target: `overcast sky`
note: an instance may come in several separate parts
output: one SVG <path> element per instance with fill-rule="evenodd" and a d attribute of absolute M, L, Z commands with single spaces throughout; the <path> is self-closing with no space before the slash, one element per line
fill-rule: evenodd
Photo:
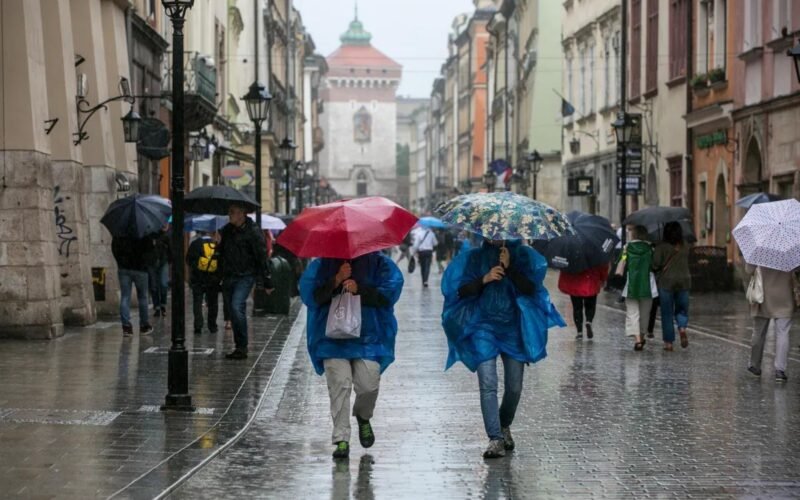
<path fill-rule="evenodd" d="M 359 19 L 364 23 L 364 28 L 372 34 L 372 45 L 403 66 L 403 79 L 398 95 L 417 97 L 430 97 L 432 80 L 438 76 L 441 65 L 447 57 L 447 38 L 454 17 L 462 13 L 471 13 L 474 9 L 472 0 L 358 0 Z M 339 36 L 346 31 L 354 15 L 354 0 L 294 0 L 295 7 L 300 11 L 306 28 L 313 38 L 319 52 L 326 57 L 340 46 Z"/>

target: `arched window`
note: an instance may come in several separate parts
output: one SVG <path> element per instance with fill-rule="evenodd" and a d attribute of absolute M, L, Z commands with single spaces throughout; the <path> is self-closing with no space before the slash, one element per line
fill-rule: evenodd
<path fill-rule="evenodd" d="M 356 192 L 357 196 L 367 196 L 367 181 L 368 183 L 367 175 L 362 171 L 357 174 L 357 181 Z"/>
<path fill-rule="evenodd" d="M 645 193 L 645 204 L 649 206 L 657 206 L 659 202 L 658 191 L 658 185 L 657 170 L 655 165 L 653 162 L 649 167 L 646 180 Z"/>

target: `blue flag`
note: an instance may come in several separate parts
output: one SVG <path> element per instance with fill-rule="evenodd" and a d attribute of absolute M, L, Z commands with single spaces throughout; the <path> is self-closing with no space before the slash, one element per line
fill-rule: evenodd
<path fill-rule="evenodd" d="M 562 107 L 561 109 L 562 117 L 565 117 L 570 116 L 575 113 L 575 109 L 567 100 L 562 97 Z"/>

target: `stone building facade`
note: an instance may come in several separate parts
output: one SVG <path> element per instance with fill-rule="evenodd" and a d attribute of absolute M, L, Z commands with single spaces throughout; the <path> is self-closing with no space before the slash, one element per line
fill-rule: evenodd
<path fill-rule="evenodd" d="M 398 192 L 396 168 L 397 116 L 396 92 L 402 78 L 402 67 L 370 44 L 371 37 L 356 16 L 341 39 L 342 45 L 327 58 L 328 72 L 323 81 L 321 93 L 324 109 L 320 117 L 324 138 L 325 148 L 320 156 L 320 175 L 343 197 L 378 195 L 396 199 Z"/>

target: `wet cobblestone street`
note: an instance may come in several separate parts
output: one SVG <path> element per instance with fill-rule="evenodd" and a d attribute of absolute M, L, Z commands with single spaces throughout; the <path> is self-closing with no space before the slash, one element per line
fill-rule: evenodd
<path fill-rule="evenodd" d="M 573 328 L 550 330 L 549 358 L 526 369 L 523 395 L 513 429 L 518 448 L 503 459 L 487 462 L 480 456 L 487 443 L 480 414 L 477 379 L 460 364 L 445 373 L 446 341 L 439 322 L 442 300 L 435 271 L 428 290 L 422 288 L 417 275 L 409 277 L 397 310 L 400 327 L 396 362 L 385 372 L 373 424 L 377 443 L 366 452 L 354 441 L 349 462 L 333 462 L 329 443 L 331 427 L 325 379 L 312 372 L 301 328 L 294 328 L 254 423 L 239 441 L 186 482 L 173 496 L 179 498 L 522 498 L 800 498 L 800 375 L 796 333 L 792 339 L 787 385 L 775 385 L 770 354 L 764 358 L 764 376 L 758 380 L 746 372 L 748 348 L 746 315 L 735 315 L 735 328 L 726 329 L 714 314 L 710 296 L 698 296 L 696 323 L 705 324 L 702 334 L 690 331 L 690 348 L 662 352 L 659 331 L 642 353 L 636 353 L 622 331 L 624 315 L 611 298 L 605 298 L 595 320 L 595 340 L 575 342 Z M 556 291 L 553 298 L 565 318 L 572 317 L 567 299 Z M 555 290 L 555 276 L 548 277 L 548 288 Z"/>

